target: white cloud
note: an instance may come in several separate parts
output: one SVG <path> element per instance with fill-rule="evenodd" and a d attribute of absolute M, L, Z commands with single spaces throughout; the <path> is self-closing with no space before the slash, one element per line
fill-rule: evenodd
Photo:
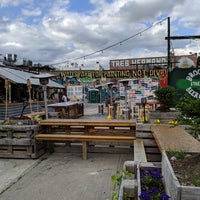
<path fill-rule="evenodd" d="M 8 42 L 4 44 L 1 45 L 4 47 L 11 46 L 9 47 L 14 47 L 18 48 L 23 46 L 19 43 L 13 42 Z"/>
<path fill-rule="evenodd" d="M 9 6 L 18 6 L 20 4 L 25 3 L 29 3 L 33 1 L 34 0 L 1 0 L 0 5 L 0 7 Z"/>
<path fill-rule="evenodd" d="M 37 16 L 41 15 L 41 9 L 37 7 L 37 8 L 31 10 L 27 9 L 22 9 L 22 14 L 26 16 Z"/>
<path fill-rule="evenodd" d="M 127 41 L 123 42 L 119 45 L 88 57 L 87 55 L 121 41 L 124 39 L 134 35 L 147 28 L 152 24 L 165 16 L 171 16 L 171 33 L 179 33 L 179 27 L 191 28 L 195 27 L 197 33 L 199 32 L 198 19 L 198 14 L 200 11 L 200 2 L 197 0 L 190 1 L 186 0 L 181 1 L 177 0 L 162 1 L 158 0 L 116 0 L 111 4 L 106 3 L 106 1 L 90 0 L 97 8 L 91 12 L 77 13 L 69 11 L 69 1 L 60 0 L 48 1 L 43 1 L 32 1 L 31 6 L 22 8 L 22 14 L 26 16 L 26 20 L 35 15 L 40 21 L 34 24 L 28 23 L 19 16 L 11 20 L 7 14 L 0 18 L 0 37 L 3 38 L 0 42 L 0 52 L 5 53 L 13 52 L 21 56 L 44 64 L 61 62 L 68 60 L 72 61 L 76 58 L 86 55 L 86 59 L 74 60 L 85 65 L 94 64 L 98 61 L 108 66 L 110 59 L 121 58 L 147 56 L 152 56 L 167 55 L 167 44 L 165 37 L 167 34 L 167 25 L 166 21 L 139 35 L 138 35 Z M 188 41 L 182 41 L 177 47 L 177 53 L 180 48 L 187 50 L 194 49 L 195 45 L 187 47 Z M 14 5 L 11 1 L 2 0 L 0 5 Z M 14 2 L 17 4 L 28 2 L 28 0 L 19 0 Z"/>

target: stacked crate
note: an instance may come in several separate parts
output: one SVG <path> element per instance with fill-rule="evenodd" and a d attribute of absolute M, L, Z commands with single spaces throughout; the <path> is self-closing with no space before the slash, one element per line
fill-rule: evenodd
<path fill-rule="evenodd" d="M 38 125 L 0 125 L 0 158 L 37 158 L 45 152 L 45 143 L 42 141 L 37 141 L 35 140 L 35 136 L 40 130 L 40 125 L 36 124 Z"/>

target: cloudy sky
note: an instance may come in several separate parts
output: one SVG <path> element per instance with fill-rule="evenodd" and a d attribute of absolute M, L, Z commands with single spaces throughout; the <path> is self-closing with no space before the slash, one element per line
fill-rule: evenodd
<path fill-rule="evenodd" d="M 108 68 L 109 60 L 115 59 L 157 56 L 167 55 L 167 42 L 165 38 L 167 35 L 167 17 L 170 17 L 171 25 L 171 35 L 200 35 L 200 21 L 199 17 L 200 9 L 200 0 L 98 0 L 0 0 L 0 54 L 4 55 L 8 53 L 16 54 L 20 58 L 31 60 L 35 63 L 48 64 L 52 64 L 56 67 L 62 66 L 68 63 L 76 62 L 80 65 L 91 66 L 98 62 L 105 68 Z M 189 54 L 189 52 L 200 52 L 200 40 L 173 40 L 172 44 L 175 54 Z"/>

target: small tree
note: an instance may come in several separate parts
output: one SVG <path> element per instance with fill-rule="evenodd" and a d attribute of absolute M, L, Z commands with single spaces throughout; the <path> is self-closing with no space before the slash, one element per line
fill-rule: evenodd
<path fill-rule="evenodd" d="M 166 87 L 160 88 L 155 91 L 156 99 L 157 100 L 162 104 L 163 104 L 160 109 L 162 111 L 169 111 L 170 106 L 172 106 L 175 102 L 176 92 L 175 88 L 171 87 L 172 86 L 168 86 Z"/>
<path fill-rule="evenodd" d="M 178 121 L 183 124 L 190 125 L 189 131 L 190 130 L 192 135 L 196 138 L 199 139 L 200 133 L 200 100 L 198 99 L 193 98 L 188 96 L 184 96 L 184 97 L 180 99 L 176 106 L 178 110 L 179 110 L 181 114 L 178 117 Z"/>

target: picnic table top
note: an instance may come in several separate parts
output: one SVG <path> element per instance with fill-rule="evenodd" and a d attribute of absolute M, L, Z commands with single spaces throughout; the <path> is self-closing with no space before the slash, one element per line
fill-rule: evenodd
<path fill-rule="evenodd" d="M 167 150 L 181 150 L 192 153 L 200 153 L 200 142 L 197 140 L 185 130 L 179 126 L 172 127 L 168 126 L 156 125 L 152 125 L 151 128 L 152 133 L 160 150 L 160 151 Z"/>
<path fill-rule="evenodd" d="M 83 102 L 60 102 L 58 103 L 48 104 L 48 107 L 66 107 L 75 105 L 79 104 L 83 104 Z"/>
<path fill-rule="evenodd" d="M 40 125 L 65 125 L 86 126 L 113 126 L 124 127 L 122 126 L 128 127 L 126 126 L 132 127 L 136 127 L 136 122 L 132 120 L 116 120 L 118 119 L 110 120 L 104 119 L 100 118 L 100 119 L 95 118 L 95 120 L 87 119 L 62 119 L 58 118 L 60 119 L 50 119 L 42 120 L 40 121 Z"/>

